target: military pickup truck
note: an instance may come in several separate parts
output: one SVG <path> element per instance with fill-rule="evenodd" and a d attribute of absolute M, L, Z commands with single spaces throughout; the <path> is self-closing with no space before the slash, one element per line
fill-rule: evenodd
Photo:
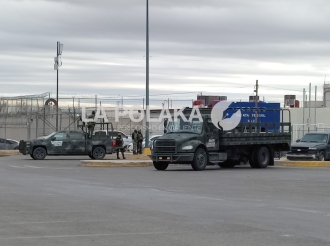
<path fill-rule="evenodd" d="M 116 148 L 115 139 L 112 138 L 112 136 L 108 135 L 104 132 L 96 132 L 94 136 L 90 136 L 84 131 L 59 131 L 51 134 L 47 136 L 31 140 L 21 140 L 19 144 L 19 151 L 24 155 L 30 154 L 31 158 L 36 160 L 40 160 L 44 159 L 48 155 L 56 156 L 63 155 L 88 155 L 92 159 L 103 159 L 106 154 L 111 154 L 115 152 Z"/>
<path fill-rule="evenodd" d="M 325 161 L 330 160 L 330 133 L 322 132 L 312 132 L 304 135 L 302 139 L 298 139 L 295 143 L 291 144 L 291 150 L 285 154 L 288 160 L 300 160 L 298 159 Z"/>
<path fill-rule="evenodd" d="M 237 108 L 231 108 L 232 113 L 239 110 L 247 117 L 247 113 L 250 119 L 244 122 L 239 122 L 235 128 L 231 130 L 224 130 L 213 123 L 211 117 L 212 108 L 198 108 L 203 120 L 193 118 L 190 122 L 186 122 L 180 115 L 170 120 L 164 122 L 165 134 L 154 141 L 151 157 L 154 167 L 158 170 L 166 170 L 169 164 L 190 164 L 194 170 L 204 170 L 208 164 L 216 164 L 223 168 L 231 168 L 237 165 L 245 164 L 249 163 L 252 168 L 265 168 L 274 164 L 275 153 L 290 150 L 291 136 L 291 132 L 290 111 L 286 109 Z M 266 112 L 265 111 L 271 110 L 271 114 L 282 115 L 281 120 L 275 122 L 271 119 L 265 119 L 261 122 L 255 118 L 256 113 L 260 111 Z M 186 108 L 183 112 L 185 119 L 191 118 L 192 108 Z M 288 114 L 288 121 L 283 123 L 283 118 L 284 112 Z M 225 116 L 229 114 L 224 113 Z"/>

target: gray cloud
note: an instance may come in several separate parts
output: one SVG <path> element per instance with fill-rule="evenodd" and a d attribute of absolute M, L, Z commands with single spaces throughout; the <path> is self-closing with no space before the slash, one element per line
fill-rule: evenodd
<path fill-rule="evenodd" d="M 238 88 L 246 86 L 246 96 L 252 93 L 255 80 L 259 79 L 261 85 L 283 88 L 283 90 L 263 87 L 262 92 L 266 95 L 277 97 L 279 93 L 299 93 L 311 82 L 321 87 L 325 75 L 330 71 L 328 59 L 330 51 L 329 40 L 330 1 L 324 0 L 285 0 L 253 0 L 249 1 L 239 0 L 171 1 L 149 0 L 150 20 L 150 84 L 151 94 L 175 91 L 204 91 L 216 94 L 227 94 L 237 98 L 245 94 L 235 93 Z M 63 65 L 59 70 L 62 93 L 74 92 L 95 94 L 104 93 L 123 95 L 145 95 L 145 1 L 140 0 L 94 1 L 75 0 L 45 1 L 14 1 L 8 0 L 3 2 L 0 12 L 0 75 L 1 95 L 10 93 L 33 94 L 48 91 L 55 92 L 56 73 L 53 69 L 54 58 L 56 51 L 56 40 L 65 44 L 62 57 Z"/>

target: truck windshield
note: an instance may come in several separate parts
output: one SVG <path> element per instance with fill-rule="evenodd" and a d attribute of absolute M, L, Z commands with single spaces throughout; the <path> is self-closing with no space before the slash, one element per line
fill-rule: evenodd
<path fill-rule="evenodd" d="M 192 121 L 185 122 L 182 118 L 179 117 L 175 119 L 172 118 L 172 121 L 169 122 L 167 128 L 167 133 L 193 133 L 198 134 L 202 133 L 203 126 L 203 122 L 201 122 L 197 119 L 192 119 Z"/>
<path fill-rule="evenodd" d="M 326 134 L 306 134 L 301 140 L 301 142 L 311 142 L 322 143 L 326 143 L 328 140 L 328 135 Z"/>

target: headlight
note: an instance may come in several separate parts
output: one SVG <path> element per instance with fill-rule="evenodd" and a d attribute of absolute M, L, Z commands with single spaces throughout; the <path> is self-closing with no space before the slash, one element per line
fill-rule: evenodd
<path fill-rule="evenodd" d="M 192 145 L 188 145 L 183 147 L 182 146 L 182 150 L 189 150 L 193 149 L 193 146 Z"/>

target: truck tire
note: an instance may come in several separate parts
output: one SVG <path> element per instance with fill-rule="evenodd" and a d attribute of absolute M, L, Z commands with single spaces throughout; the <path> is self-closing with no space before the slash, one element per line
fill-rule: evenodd
<path fill-rule="evenodd" d="M 208 163 L 208 156 L 206 152 L 203 148 L 198 148 L 195 153 L 193 161 L 191 165 L 194 170 L 197 171 L 204 170 Z"/>
<path fill-rule="evenodd" d="M 34 154 L 30 154 L 30 157 L 33 159 L 35 159 L 33 155 Z"/>
<path fill-rule="evenodd" d="M 95 147 L 93 150 L 92 155 L 93 159 L 102 159 L 104 158 L 106 153 L 105 154 L 105 149 L 102 147 Z"/>
<path fill-rule="evenodd" d="M 153 167 L 154 165 L 155 169 L 160 170 L 166 170 L 169 164 L 170 163 L 163 162 L 159 162 L 153 161 Z"/>
<path fill-rule="evenodd" d="M 270 161 L 271 156 L 268 148 L 263 146 L 258 148 L 257 148 L 255 152 L 254 157 L 255 162 L 253 167 L 256 168 L 266 168 L 268 165 Z"/>
<path fill-rule="evenodd" d="M 36 160 L 41 160 L 45 159 L 45 158 L 47 154 L 46 149 L 42 147 L 39 147 L 35 148 L 32 155 L 34 156 L 32 158 Z"/>
<path fill-rule="evenodd" d="M 249 155 L 249 163 L 251 168 L 257 168 L 255 156 L 256 148 L 252 149 Z"/>
<path fill-rule="evenodd" d="M 325 152 L 324 151 L 321 151 L 319 152 L 318 161 L 325 161 Z"/>

